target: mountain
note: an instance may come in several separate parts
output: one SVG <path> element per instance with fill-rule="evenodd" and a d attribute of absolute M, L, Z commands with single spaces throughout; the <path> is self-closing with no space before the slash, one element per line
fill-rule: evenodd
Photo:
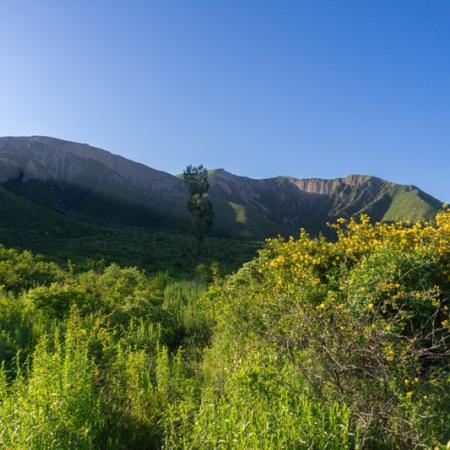
<path fill-rule="evenodd" d="M 441 207 L 442 203 L 414 186 L 394 184 L 375 177 L 355 175 L 329 180 L 315 178 L 305 179 L 298 179 L 291 177 L 280 177 L 258 180 L 233 175 L 221 169 L 211 172 L 211 193 L 212 197 L 233 201 L 264 216 L 272 222 L 283 226 L 290 230 L 304 228 L 313 233 L 326 232 L 326 223 L 335 221 L 339 217 L 351 217 L 366 214 L 378 221 L 409 220 L 414 222 L 422 218 L 432 218 Z"/>
<path fill-rule="evenodd" d="M 172 175 L 155 170 L 106 151 L 84 144 L 80 144 L 47 137 L 35 136 L 31 137 L 12 137 L 0 138 L 0 183 L 6 189 L 39 205 L 81 220 L 89 219 L 106 223 L 181 229 L 186 228 L 189 223 L 189 216 L 186 210 L 187 195 L 183 181 Z M 215 210 L 220 220 L 216 221 L 215 234 L 225 236 L 260 236 L 276 233 L 278 228 L 263 217 L 241 205 L 215 198 L 214 203 Z"/>
<path fill-rule="evenodd" d="M 26 200 L 28 208 L 35 207 L 49 211 L 48 220 L 53 223 L 54 214 L 77 223 L 122 224 L 131 226 L 176 229 L 186 229 L 189 225 L 189 218 L 185 207 L 187 195 L 183 181 L 178 177 L 151 168 L 95 147 L 48 137 L 0 137 L 0 184 L 3 194 L 8 193 L 16 199 Z M 354 175 L 333 180 L 280 177 L 258 180 L 234 175 L 222 169 L 210 171 L 210 196 L 213 202 L 215 214 L 214 234 L 221 236 L 260 238 L 277 234 L 296 234 L 301 226 L 315 234 L 327 231 L 326 223 L 341 216 L 348 217 L 367 212 L 374 220 L 389 221 L 399 219 L 415 221 L 424 217 L 432 217 L 443 204 L 416 187 L 391 183 L 375 177 Z"/>

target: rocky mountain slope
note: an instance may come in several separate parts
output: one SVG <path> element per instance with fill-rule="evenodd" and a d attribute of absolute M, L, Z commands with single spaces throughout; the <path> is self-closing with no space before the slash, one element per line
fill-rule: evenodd
<path fill-rule="evenodd" d="M 301 227 L 315 233 L 326 230 L 326 222 L 331 222 L 340 217 L 349 217 L 365 213 L 375 220 L 388 221 L 399 219 L 415 221 L 425 217 L 433 217 L 443 204 L 412 185 L 398 185 L 375 177 L 354 175 L 330 180 L 314 178 L 308 179 L 298 179 L 291 177 L 281 177 L 259 180 L 254 180 L 233 175 L 221 169 L 211 172 L 212 185 L 211 196 L 236 202 L 263 215 L 273 222 L 284 226 L 292 230 Z"/>
<path fill-rule="evenodd" d="M 39 206 L 80 221 L 115 223 L 138 226 L 183 229 L 189 226 L 189 217 L 186 212 L 186 192 L 182 180 L 178 177 L 159 171 L 91 146 L 47 137 L 0 137 L 0 185 L 18 198 L 23 198 Z M 211 194 L 216 216 L 214 233 L 219 235 L 260 238 L 268 235 L 297 233 L 301 226 L 313 233 L 326 232 L 326 223 L 340 216 L 348 217 L 366 212 L 375 220 L 393 220 L 397 218 L 413 220 L 431 216 L 442 206 L 440 202 L 413 186 L 402 186 L 373 177 L 356 175 L 332 180 L 280 177 L 258 180 L 237 176 L 220 169 L 210 172 Z"/>

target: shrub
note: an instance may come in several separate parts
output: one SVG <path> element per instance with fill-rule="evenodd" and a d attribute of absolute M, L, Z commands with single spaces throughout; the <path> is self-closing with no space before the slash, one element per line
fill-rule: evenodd
<path fill-rule="evenodd" d="M 401 446 L 407 448 L 426 446 L 446 442 L 450 437 L 450 429 L 444 418 L 450 406 L 448 379 L 450 344 L 448 307 L 450 292 L 450 211 L 437 215 L 436 226 L 424 222 L 413 226 L 401 223 L 372 225 L 367 217 L 362 216 L 360 221 L 341 221 L 336 227 L 337 239 L 334 243 L 322 238 L 312 239 L 303 231 L 299 239 L 274 239 L 269 242 L 269 247 L 223 284 L 212 287 L 209 294 L 212 303 L 221 306 L 217 315 L 219 326 L 227 340 L 238 342 L 235 352 L 242 353 L 248 339 L 263 342 L 267 349 L 275 348 L 279 355 L 287 358 L 307 384 L 309 397 L 347 406 L 352 415 L 353 428 L 360 430 L 363 445 Z"/>
<path fill-rule="evenodd" d="M 31 252 L 27 251 L 19 252 L 12 249 L 6 249 L 0 245 L 0 286 L 7 290 L 17 291 L 29 288 L 33 286 L 44 284 L 48 284 L 62 277 L 62 272 L 56 264 L 45 261 L 42 257 L 37 256 L 33 256 Z"/>

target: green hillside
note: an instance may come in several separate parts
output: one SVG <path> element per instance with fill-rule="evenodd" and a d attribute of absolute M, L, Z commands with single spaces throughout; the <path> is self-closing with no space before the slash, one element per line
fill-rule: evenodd
<path fill-rule="evenodd" d="M 389 208 L 383 216 L 383 221 L 408 220 L 414 222 L 416 222 L 422 219 L 429 219 L 434 217 L 437 209 L 438 210 L 442 207 L 442 203 L 428 195 L 417 190 L 410 191 L 398 189 L 394 194 Z"/>
<path fill-rule="evenodd" d="M 166 270 L 172 273 L 183 275 L 191 274 L 194 269 L 193 257 L 195 244 L 190 234 L 166 230 L 115 225 L 107 226 L 84 223 L 47 209 L 22 198 L 0 187 L 0 243 L 7 247 L 31 250 L 61 264 L 65 264 L 69 260 L 79 265 L 106 263 L 118 263 L 122 265 L 140 267 L 150 272 Z M 256 241 L 209 238 L 205 245 L 205 253 L 202 262 L 209 263 L 215 261 L 224 273 L 234 270 L 253 257 L 262 244 Z"/>
<path fill-rule="evenodd" d="M 340 217 L 351 218 L 363 213 L 368 215 L 375 221 L 407 220 L 416 221 L 432 217 L 441 209 L 442 203 L 413 186 L 394 184 L 375 177 L 355 175 L 340 179 L 297 179 L 289 177 L 281 177 L 259 180 L 233 175 L 221 169 L 210 172 L 212 197 L 221 199 L 245 206 L 246 209 L 257 213 L 278 226 L 278 232 L 285 235 L 296 234 L 300 228 L 304 228 L 311 233 L 316 235 L 320 233 L 329 234 L 327 223 L 333 222 Z"/>

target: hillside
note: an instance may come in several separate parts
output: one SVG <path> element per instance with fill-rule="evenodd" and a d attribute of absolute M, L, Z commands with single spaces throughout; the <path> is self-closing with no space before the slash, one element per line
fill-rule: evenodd
<path fill-rule="evenodd" d="M 0 137 L 0 183 L 5 190 L 42 207 L 77 221 L 107 225 L 184 230 L 189 229 L 189 218 L 185 206 L 187 197 L 183 181 L 178 177 L 159 171 L 91 146 L 47 137 Z M 261 238 L 278 234 L 297 234 L 301 226 L 314 234 L 327 231 L 327 223 L 341 216 L 349 217 L 365 213 L 377 221 L 410 220 L 433 217 L 442 206 L 440 202 L 414 186 L 394 184 L 375 177 L 354 175 L 333 180 L 280 177 L 258 180 L 234 175 L 222 169 L 210 171 L 210 194 L 215 210 L 214 236 Z"/>
<path fill-rule="evenodd" d="M 193 250 L 195 243 L 189 234 L 172 230 L 114 225 L 107 226 L 98 224 L 81 222 L 33 203 L 0 187 L 0 245 L 21 250 L 30 250 L 64 266 L 69 259 L 79 268 L 115 263 L 125 266 L 136 266 L 149 272 L 166 271 L 179 276 L 191 275 L 194 267 Z M 255 241 L 211 237 L 207 239 L 202 262 L 215 262 L 222 273 L 228 273 L 237 269 L 244 263 L 255 256 L 262 243 Z"/>
<path fill-rule="evenodd" d="M 237 202 L 262 215 L 269 220 L 294 232 L 301 227 L 313 233 L 326 232 L 326 223 L 335 221 L 339 217 L 352 217 L 363 213 L 369 215 L 373 220 L 380 221 L 407 220 L 416 221 L 422 218 L 432 218 L 443 204 L 414 186 L 394 184 L 375 177 L 354 175 L 330 180 L 320 179 L 298 179 L 291 177 L 280 177 L 258 180 L 233 175 L 221 169 L 211 172 L 212 186 L 210 194 L 214 197 Z"/>
<path fill-rule="evenodd" d="M 104 224 L 151 227 L 181 230 L 185 230 L 190 220 L 185 207 L 187 197 L 183 182 L 175 176 L 161 172 L 93 147 L 46 137 L 14 138 L 0 138 L 0 182 L 6 189 L 39 205 L 84 221 L 88 218 Z M 264 236 L 277 233 L 279 227 L 243 206 L 219 199 L 214 199 L 214 205 L 218 219 L 215 228 L 215 234 L 219 236 L 236 236 L 245 237 Z"/>

